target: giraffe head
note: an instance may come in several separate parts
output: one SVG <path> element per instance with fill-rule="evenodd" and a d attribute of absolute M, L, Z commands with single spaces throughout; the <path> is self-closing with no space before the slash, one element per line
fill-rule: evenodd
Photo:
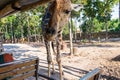
<path fill-rule="evenodd" d="M 70 14 L 72 10 L 73 9 L 71 4 L 71 0 L 56 0 L 50 4 L 49 9 L 49 13 L 51 16 L 47 26 L 46 26 L 44 38 L 45 36 L 46 40 L 50 40 L 48 41 L 54 40 L 57 35 L 59 35 L 59 33 L 62 33 L 62 29 L 64 26 L 68 21 Z"/>

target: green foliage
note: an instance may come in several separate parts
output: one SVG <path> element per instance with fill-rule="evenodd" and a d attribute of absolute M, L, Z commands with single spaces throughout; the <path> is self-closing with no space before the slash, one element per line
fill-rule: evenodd
<path fill-rule="evenodd" d="M 86 2 L 84 6 L 84 10 L 83 8 L 84 12 L 84 17 L 91 18 L 97 17 L 98 20 L 103 22 L 107 20 L 107 21 L 110 20 L 111 16 L 111 14 L 112 10 L 111 10 L 113 6 L 117 3 L 118 3 L 119 0 L 86 0 Z"/>
<path fill-rule="evenodd" d="M 93 20 L 94 26 L 94 32 L 98 32 L 102 31 L 102 27 L 105 25 L 103 23 L 98 21 L 98 20 L 94 18 L 94 22 Z"/>
<path fill-rule="evenodd" d="M 120 32 L 120 23 L 118 19 L 113 19 L 115 20 L 111 20 L 110 25 L 109 27 L 111 32 Z"/>
<path fill-rule="evenodd" d="M 25 37 L 27 37 L 28 33 L 28 25 L 29 23 L 30 31 L 31 34 L 35 34 L 37 31 L 37 35 L 41 30 L 40 25 L 41 24 L 41 20 L 43 13 L 45 10 L 46 5 L 39 7 L 36 9 L 30 10 L 26 12 L 17 13 L 6 17 L 1 19 L 0 22 L 0 29 L 4 32 L 5 36 L 6 39 L 10 39 L 13 35 L 13 33 L 16 38 L 21 38 L 23 33 L 24 38 Z M 24 32 L 21 32 L 22 31 Z"/>
<path fill-rule="evenodd" d="M 70 34 L 69 33 L 69 29 L 68 25 L 65 25 L 63 29 L 63 36 Z"/>
<path fill-rule="evenodd" d="M 82 30 L 82 32 L 89 33 L 99 32 L 107 30 L 106 29 L 106 24 L 108 28 L 108 31 L 115 31 L 113 32 L 119 31 L 118 22 L 114 21 L 110 21 L 111 19 L 111 17 L 112 7 L 117 4 L 119 0 L 84 0 L 83 16 L 83 22 L 81 26 Z"/>
<path fill-rule="evenodd" d="M 111 32 L 120 32 L 120 24 L 118 19 L 115 19 L 108 22 L 108 31 Z M 105 25 L 104 24 L 106 23 L 100 22 L 99 22 L 95 17 L 93 21 L 94 25 L 93 33 L 96 32 L 106 31 L 105 30 Z M 87 20 L 83 22 L 81 26 L 82 30 L 82 32 L 86 33 L 89 32 L 90 28 L 90 20 Z"/>
<path fill-rule="evenodd" d="M 71 2 L 77 4 L 82 3 L 82 0 L 71 0 Z"/>
<path fill-rule="evenodd" d="M 120 24 L 119 22 L 118 27 L 115 28 L 115 32 L 120 32 Z"/>
<path fill-rule="evenodd" d="M 10 39 L 10 34 L 6 33 L 4 34 L 6 38 L 6 39 Z"/>
<path fill-rule="evenodd" d="M 116 32 L 120 32 L 120 24 L 118 20 L 111 20 L 111 10 L 114 5 L 118 3 L 119 0 L 71 0 L 73 4 L 74 3 L 77 4 L 81 3 L 84 4 L 84 7 L 82 11 L 77 11 L 79 12 L 73 11 L 72 12 L 72 16 L 71 14 L 72 20 L 76 19 L 80 22 L 81 21 L 80 14 L 81 13 L 83 13 L 83 17 L 82 20 L 83 22 L 81 26 L 82 31 L 88 33 L 91 31 L 93 32 L 97 32 L 104 31 L 105 29 L 105 24 L 107 20 L 108 22 L 108 31 Z M 44 5 L 32 10 L 30 10 L 26 12 L 17 13 L 1 19 L 0 22 L 0 30 L 4 32 L 6 40 L 7 39 L 11 39 L 12 33 L 13 30 L 16 38 L 21 38 L 22 36 L 27 37 L 29 32 L 28 31 L 28 27 L 30 27 L 30 30 L 29 30 L 31 34 L 35 34 L 35 29 L 38 35 L 39 34 L 41 33 L 41 20 L 43 16 L 45 11 L 46 5 Z M 63 36 L 69 34 L 69 29 L 67 24 L 64 28 L 63 32 Z M 74 31 L 76 27 L 76 24 L 75 24 L 71 21 L 73 29 L 72 30 Z"/>

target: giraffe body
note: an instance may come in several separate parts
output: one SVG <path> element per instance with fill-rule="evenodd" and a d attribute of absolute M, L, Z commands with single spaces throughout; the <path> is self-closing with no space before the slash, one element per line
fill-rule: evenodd
<path fill-rule="evenodd" d="M 68 21 L 68 19 L 70 15 L 72 9 L 71 5 L 71 1 L 69 0 L 56 0 L 52 2 L 51 2 L 46 10 L 46 12 L 43 18 L 42 30 L 45 42 L 47 54 L 48 68 L 48 76 L 50 76 L 50 66 L 52 63 L 53 69 L 53 74 L 55 70 L 54 66 L 53 53 L 56 53 L 56 60 L 58 64 L 60 75 L 60 80 L 64 79 L 63 78 L 63 74 L 62 76 L 63 73 L 61 61 L 61 56 L 60 52 L 62 41 L 62 30 L 64 26 Z M 56 52 L 55 52 L 53 44 L 54 39 L 56 42 Z"/>

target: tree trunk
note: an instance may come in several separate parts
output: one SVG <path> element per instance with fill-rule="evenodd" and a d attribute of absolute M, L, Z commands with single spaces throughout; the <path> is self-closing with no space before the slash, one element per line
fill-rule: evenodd
<path fill-rule="evenodd" d="M 73 36 L 74 38 L 73 31 L 74 33 L 73 26 L 73 22 L 72 18 L 72 14 L 71 12 L 71 16 L 69 24 L 70 22 L 70 26 L 72 34 L 71 33 L 72 39 L 72 43 L 73 41 Z"/>
<path fill-rule="evenodd" d="M 27 24 L 28 36 L 28 43 L 30 43 L 30 36 L 31 36 L 29 23 L 29 19 L 27 17 L 27 23 L 29 24 Z"/>
<path fill-rule="evenodd" d="M 105 39 L 107 42 L 108 38 L 108 21 L 106 21 L 105 25 L 106 31 L 106 35 Z"/>
<path fill-rule="evenodd" d="M 10 25 L 11 25 L 11 40 L 13 44 L 15 42 L 14 31 L 14 26 L 12 25 L 12 21 Z"/>
<path fill-rule="evenodd" d="M 5 41 L 7 41 L 11 38 L 7 38 L 7 37 L 9 33 L 9 29 L 6 23 L 5 31 L 6 29 Z"/>
<path fill-rule="evenodd" d="M 81 28 L 79 26 L 79 40 L 81 43 Z"/>
<path fill-rule="evenodd" d="M 89 29 L 88 33 L 87 33 L 89 40 L 89 42 L 91 42 L 92 30 L 92 25 L 90 24 L 92 24 L 90 21 L 88 28 L 89 26 L 88 30 Z M 91 19 L 89 20 L 91 21 Z"/>
<path fill-rule="evenodd" d="M 43 35 L 40 30 L 40 27 L 38 27 L 38 41 L 41 42 L 41 40 L 43 44 L 44 43 L 44 39 L 41 38 Z M 40 24 L 39 26 L 41 26 Z"/>
<path fill-rule="evenodd" d="M 77 36 L 76 32 L 76 28 L 75 26 L 74 38 L 75 40 L 75 44 L 77 41 Z"/>
<path fill-rule="evenodd" d="M 23 32 L 24 34 L 23 26 L 21 26 L 21 34 L 22 44 L 24 40 L 24 36 Z"/>
<path fill-rule="evenodd" d="M 119 1 L 119 23 L 120 21 L 120 0 Z"/>
<path fill-rule="evenodd" d="M 89 41 L 90 43 L 93 38 L 94 26 L 93 22 L 93 18 L 91 18 L 90 21 L 90 32 Z"/>
<path fill-rule="evenodd" d="M 35 39 L 35 43 L 37 40 L 36 29 L 36 27 L 34 27 Z"/>
<path fill-rule="evenodd" d="M 5 40 L 3 41 L 6 41 L 6 37 L 8 33 L 7 26 L 6 24 L 5 29 L 5 36 L 4 34 Z"/>
<path fill-rule="evenodd" d="M 72 40 L 73 36 L 72 35 L 72 31 L 70 22 L 68 22 L 69 30 L 70 43 L 70 55 L 73 55 L 73 47 Z"/>

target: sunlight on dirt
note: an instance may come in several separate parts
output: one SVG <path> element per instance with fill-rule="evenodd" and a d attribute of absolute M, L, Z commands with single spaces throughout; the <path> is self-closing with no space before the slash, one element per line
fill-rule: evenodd
<path fill-rule="evenodd" d="M 64 76 L 65 80 L 77 80 L 79 79 L 86 74 L 92 70 L 96 68 L 98 68 L 102 69 L 102 80 L 120 80 L 120 42 L 116 41 L 118 42 L 96 43 L 83 43 L 85 44 L 78 43 L 74 43 L 74 48 L 76 48 L 76 51 L 75 51 L 77 55 L 71 56 L 69 56 L 69 43 L 68 46 L 63 52 L 62 50 L 62 62 L 64 70 Z M 46 54 L 46 50 L 44 44 L 40 43 L 31 43 L 29 44 L 4 44 L 5 51 L 13 53 L 14 58 L 20 60 L 18 59 L 22 59 L 28 57 L 38 56 L 40 58 L 40 62 L 39 73 L 47 75 L 47 67 Z M 56 68 L 56 73 L 50 76 L 58 80 L 59 78 L 58 79 L 59 75 L 58 70 L 57 62 L 55 66 Z"/>

